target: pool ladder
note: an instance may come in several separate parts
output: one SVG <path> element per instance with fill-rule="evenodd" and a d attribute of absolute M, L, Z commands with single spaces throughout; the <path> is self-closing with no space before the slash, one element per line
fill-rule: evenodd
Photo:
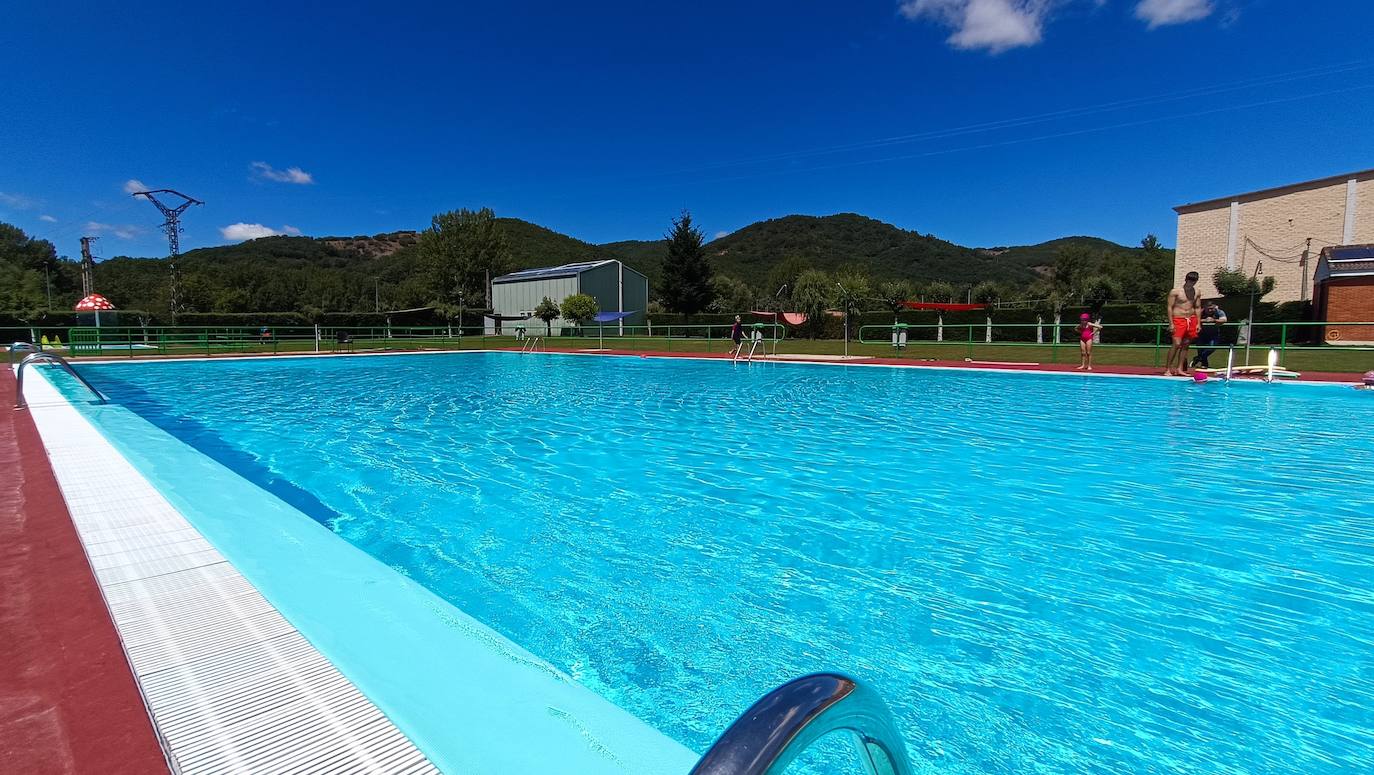
<path fill-rule="evenodd" d="M 527 339 L 525 343 L 522 346 L 521 353 L 530 353 L 535 352 L 542 348 L 542 337 L 535 336 Z"/>
<path fill-rule="evenodd" d="M 792 761 L 819 738 L 833 731 L 843 731 L 851 736 L 866 775 L 914 775 L 901 738 L 888 708 L 874 690 L 856 679 L 838 673 L 817 673 L 793 680 L 772 691 L 756 702 L 727 729 L 693 768 L 690 775 L 781 775 Z"/>
<path fill-rule="evenodd" d="M 738 360 L 742 359 L 751 363 L 760 344 L 763 346 L 763 354 L 767 356 L 767 346 L 761 334 L 756 333 L 750 337 L 750 347 L 747 354 L 742 354 L 737 350 L 734 360 Z"/>
<path fill-rule="evenodd" d="M 35 363 L 49 362 L 60 366 L 94 394 L 101 403 L 105 403 L 108 399 L 83 377 L 63 358 L 55 354 L 44 352 L 34 352 L 24 358 L 19 364 L 16 379 L 16 409 L 25 408 L 27 404 L 24 397 L 23 391 L 25 367 Z"/>

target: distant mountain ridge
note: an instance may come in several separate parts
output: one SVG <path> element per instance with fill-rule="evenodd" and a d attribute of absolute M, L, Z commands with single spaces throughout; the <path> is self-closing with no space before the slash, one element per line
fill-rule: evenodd
<path fill-rule="evenodd" d="M 716 271 L 769 294 L 770 270 L 783 263 L 832 272 L 850 267 L 865 272 L 876 282 L 897 278 L 922 283 L 940 280 L 966 287 L 987 280 L 1022 286 L 1043 275 L 1059 250 L 1070 245 L 1116 256 L 1140 251 L 1095 237 L 1066 237 L 1034 245 L 985 248 L 968 247 L 851 212 L 826 216 L 792 215 L 761 221 L 705 243 Z M 217 311 L 290 310 L 304 306 L 349 311 L 418 306 L 428 302 L 418 251 L 419 231 L 398 231 L 375 235 L 312 237 L 275 236 L 229 245 L 191 250 L 183 254 L 184 297 L 195 308 Z M 497 218 L 511 250 L 510 270 L 615 258 L 646 274 L 656 286 L 666 248 L 665 240 L 630 240 L 593 244 L 520 219 Z M 162 260 L 120 257 L 98 264 L 97 283 L 120 307 L 140 309 L 165 307 L 166 282 Z"/>
<path fill-rule="evenodd" d="M 986 280 L 1021 283 L 1036 279 L 1053 261 L 1057 250 L 1072 245 L 1099 251 L 1136 251 L 1102 238 L 1083 236 L 1064 237 L 1034 245 L 993 248 L 964 247 L 931 235 L 907 230 L 862 215 L 847 213 L 824 216 L 791 215 L 758 222 L 705 243 L 716 271 L 753 284 L 774 265 L 786 259 L 798 259 L 815 268 L 830 272 L 845 266 L 858 266 L 876 279 L 902 279 L 920 282 L 942 280 L 958 284 L 971 284 Z M 599 244 L 588 243 L 517 219 L 500 219 L 511 239 L 516 269 L 574 261 L 615 258 L 657 280 L 666 246 L 665 240 L 628 240 Z"/>

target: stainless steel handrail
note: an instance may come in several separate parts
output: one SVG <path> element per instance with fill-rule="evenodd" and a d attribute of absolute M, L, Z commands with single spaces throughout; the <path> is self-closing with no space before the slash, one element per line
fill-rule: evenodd
<path fill-rule="evenodd" d="M 869 775 L 914 775 L 903 743 L 887 706 L 873 690 L 854 678 L 835 673 L 818 673 L 795 679 L 765 695 L 734 722 L 698 762 L 690 775 L 781 775 L 790 763 L 818 738 L 833 731 L 846 731 L 852 735 L 862 764 Z"/>
<path fill-rule="evenodd" d="M 8 365 L 13 365 L 14 361 L 14 353 L 19 352 L 39 352 L 41 348 L 29 342 L 17 341 L 10 345 L 8 349 L 7 359 Z"/>
<path fill-rule="evenodd" d="M 106 397 L 81 375 L 63 358 L 54 354 L 45 352 L 36 352 L 25 357 L 20 363 L 17 371 L 16 382 L 16 409 L 23 408 L 27 405 L 23 395 L 24 375 L 24 367 L 37 362 L 47 361 L 59 365 L 86 387 L 103 403 L 107 401 Z"/>

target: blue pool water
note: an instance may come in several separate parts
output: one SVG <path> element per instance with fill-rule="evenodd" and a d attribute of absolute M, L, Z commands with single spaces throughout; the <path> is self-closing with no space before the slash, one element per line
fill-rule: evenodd
<path fill-rule="evenodd" d="M 869 679 L 892 706 L 920 768 L 945 773 L 1374 772 L 1374 523 L 1371 508 L 1373 394 L 1334 388 L 1193 385 L 1170 381 L 773 364 L 472 353 L 424 356 L 89 365 L 88 374 L 110 397 L 296 506 L 343 537 L 574 676 L 579 681 L 700 752 L 763 691 L 807 671 L 838 669 Z"/>

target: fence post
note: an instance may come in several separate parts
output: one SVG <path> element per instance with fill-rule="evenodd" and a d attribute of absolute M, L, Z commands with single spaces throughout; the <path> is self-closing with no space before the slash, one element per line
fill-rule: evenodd
<path fill-rule="evenodd" d="M 1287 328 L 1288 324 L 1286 322 L 1281 324 L 1280 362 L 1282 363 L 1282 360 L 1286 354 L 1287 334 Z"/>
<path fill-rule="evenodd" d="M 966 357 L 972 360 L 973 355 L 974 335 L 974 324 L 968 324 L 968 336 Z"/>
<path fill-rule="evenodd" d="M 1158 323 L 1154 324 L 1155 330 L 1155 340 L 1153 352 L 1153 367 L 1158 368 L 1160 364 L 1159 359 L 1159 353 L 1161 341 L 1162 329 L 1162 324 Z"/>

